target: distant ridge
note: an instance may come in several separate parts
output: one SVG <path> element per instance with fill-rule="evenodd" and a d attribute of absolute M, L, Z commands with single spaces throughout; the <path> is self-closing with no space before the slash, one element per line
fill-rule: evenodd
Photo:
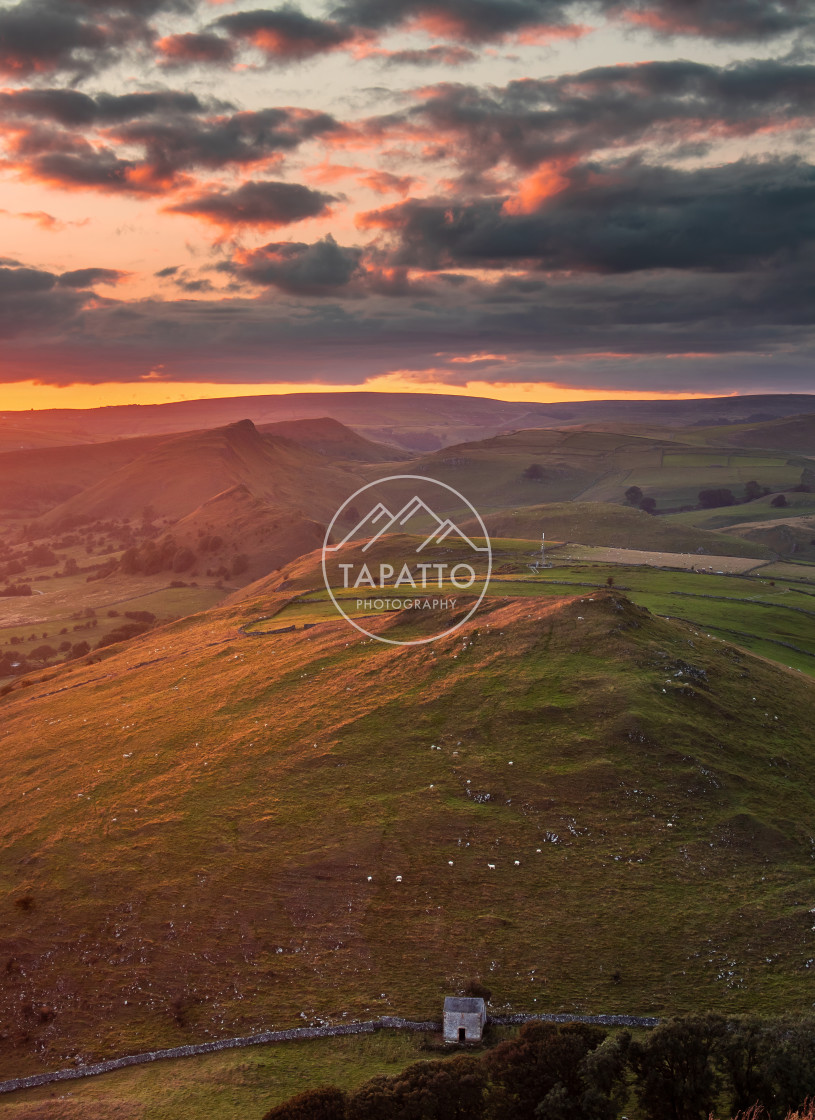
<path fill-rule="evenodd" d="M 769 394 L 676 400 L 617 400 L 546 403 L 508 402 L 487 398 L 441 394 L 356 392 L 273 394 L 150 405 L 124 405 L 82 410 L 58 409 L 0 413 L 0 447 L 41 446 L 45 439 L 70 444 L 144 435 L 169 434 L 196 429 L 219 427 L 247 417 L 257 425 L 329 417 L 349 426 L 369 440 L 418 451 L 431 451 L 446 445 L 486 437 L 511 429 L 584 424 L 595 420 L 661 424 L 668 426 L 760 423 L 777 418 L 815 412 L 815 394 Z"/>

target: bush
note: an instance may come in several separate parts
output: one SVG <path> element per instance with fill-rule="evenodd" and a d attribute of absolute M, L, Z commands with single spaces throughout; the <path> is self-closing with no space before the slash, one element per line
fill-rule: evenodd
<path fill-rule="evenodd" d="M 775 508 L 785 508 L 789 505 L 785 495 L 781 493 L 772 498 L 770 505 Z"/>
<path fill-rule="evenodd" d="M 489 1003 L 491 999 L 492 993 L 490 989 L 486 987 L 477 980 L 472 979 L 465 985 L 464 993 L 466 996 L 483 999 L 485 1003 Z"/>
<path fill-rule="evenodd" d="M 266 1113 L 263 1120 L 345 1120 L 346 1112 L 346 1094 L 337 1087 L 327 1087 L 307 1091 L 273 1108 Z"/>
<path fill-rule="evenodd" d="M 534 481 L 542 481 L 545 477 L 545 472 L 539 464 L 533 463 L 524 470 L 522 476 L 524 479 Z"/>
<path fill-rule="evenodd" d="M 637 1094 L 647 1120 L 705 1120 L 711 1114 L 721 1080 L 712 1060 L 716 1048 L 725 1031 L 725 1020 L 713 1014 L 704 1016 L 691 1016 L 666 1021 L 654 1029 L 643 1042 L 631 1042 L 631 1061 L 637 1082 Z"/>
<path fill-rule="evenodd" d="M 700 506 L 704 509 L 709 509 L 730 506 L 737 504 L 735 497 L 731 490 L 723 488 L 701 490 L 698 495 Z"/>
<path fill-rule="evenodd" d="M 643 497 L 643 493 L 640 487 L 633 485 L 626 490 L 624 495 L 627 502 L 632 505 L 638 506 Z"/>

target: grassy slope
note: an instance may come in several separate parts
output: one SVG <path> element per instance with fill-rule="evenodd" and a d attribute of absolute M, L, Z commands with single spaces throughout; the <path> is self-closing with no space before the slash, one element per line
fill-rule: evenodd
<path fill-rule="evenodd" d="M 489 979 L 500 1007 L 653 1012 L 704 1005 L 733 1009 L 794 1010 L 809 1002 L 802 981 L 815 948 L 808 908 L 812 847 L 815 692 L 810 682 L 648 614 L 613 594 L 562 600 L 500 599 L 453 637 L 426 647 L 385 647 L 359 638 L 340 621 L 275 639 L 241 638 L 235 628 L 247 617 L 270 612 L 272 583 L 257 585 L 245 602 L 174 624 L 89 667 L 75 667 L 3 701 L 0 737 L 3 869 L 2 1073 L 59 1065 L 77 1054 L 110 1054 L 325 1018 L 382 1014 L 436 1015 L 442 995 L 475 974 Z M 707 683 L 688 678 L 683 660 L 707 671 Z"/>
<path fill-rule="evenodd" d="M 713 445 L 763 449 L 775 449 L 789 453 L 815 455 L 815 413 L 794 416 L 780 418 L 756 424 L 738 424 L 691 429 L 687 431 L 689 442 L 702 442 Z"/>
<path fill-rule="evenodd" d="M 744 504 L 710 510 L 697 510 L 669 515 L 671 524 L 714 530 L 726 528 L 736 524 L 741 525 L 751 522 L 762 523 L 766 521 L 815 516 L 815 494 L 786 492 L 788 506 L 781 508 L 771 506 L 773 494 Z"/>
<path fill-rule="evenodd" d="M 351 489 L 358 485 L 355 475 L 286 438 L 261 435 L 248 420 L 224 428 L 178 436 L 167 440 L 43 515 L 35 524 L 42 533 L 71 518 L 93 519 L 141 515 L 144 506 L 152 506 L 158 518 L 180 519 L 222 491 L 241 484 L 269 505 L 290 510 L 307 509 L 310 517 L 329 518 Z"/>
<path fill-rule="evenodd" d="M 305 1086 L 336 1084 L 348 1090 L 379 1074 L 392 1076 L 415 1061 L 437 1057 L 421 1050 L 425 1035 L 389 1031 L 370 1035 L 264 1046 L 130 1068 L 115 1073 L 62 1085 L 23 1091 L 0 1098 L 0 1115 L 11 1120 L 202 1120 L 259 1120 L 269 1108 L 302 1091 Z"/>
<path fill-rule="evenodd" d="M 491 536 L 522 538 L 539 541 L 542 529 L 549 539 L 612 547 L 671 552 L 693 552 L 702 547 L 707 554 L 768 557 L 770 553 L 761 546 L 732 535 L 708 532 L 650 515 L 637 509 L 598 502 L 570 502 L 530 506 L 488 515 L 485 522 Z"/>
<path fill-rule="evenodd" d="M 415 473 L 424 473 L 462 490 L 484 515 L 511 507 L 570 501 L 621 503 L 626 489 L 634 484 L 656 499 L 661 509 L 696 503 L 700 489 L 726 487 L 740 493 L 747 481 L 755 479 L 776 491 L 799 483 L 802 467 L 788 464 L 786 454 L 772 451 L 760 452 L 730 448 L 719 451 L 706 446 L 683 446 L 668 438 L 652 438 L 623 432 L 579 430 L 528 429 L 476 442 L 449 447 L 414 462 Z M 523 472 L 534 463 L 542 468 L 545 476 L 537 482 L 523 478 Z"/>

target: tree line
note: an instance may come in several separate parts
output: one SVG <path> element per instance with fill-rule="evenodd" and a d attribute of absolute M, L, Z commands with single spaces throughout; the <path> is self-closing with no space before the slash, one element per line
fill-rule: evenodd
<path fill-rule="evenodd" d="M 815 1096 L 815 1020 L 728 1020 L 713 1013 L 669 1019 L 642 1037 L 580 1023 L 561 1025 L 536 1022 L 526 1023 L 515 1038 L 498 1043 L 481 1056 L 455 1049 L 450 1057 L 416 1063 L 395 1076 L 376 1076 L 349 1093 L 335 1086 L 308 1090 L 267 1112 L 263 1120 L 618 1120 L 632 1112 L 644 1120 L 707 1120 L 715 1113 L 751 1120 L 796 1120 L 796 1112 Z M 806 1120 L 815 1120 L 812 1108 Z"/>

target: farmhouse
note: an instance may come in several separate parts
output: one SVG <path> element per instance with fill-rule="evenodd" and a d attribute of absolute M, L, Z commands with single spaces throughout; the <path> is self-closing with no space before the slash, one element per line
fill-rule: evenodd
<path fill-rule="evenodd" d="M 481 1040 L 486 1018 L 486 1008 L 484 999 L 467 997 L 446 997 L 444 1003 L 443 1026 L 444 1042 L 476 1042 Z"/>

